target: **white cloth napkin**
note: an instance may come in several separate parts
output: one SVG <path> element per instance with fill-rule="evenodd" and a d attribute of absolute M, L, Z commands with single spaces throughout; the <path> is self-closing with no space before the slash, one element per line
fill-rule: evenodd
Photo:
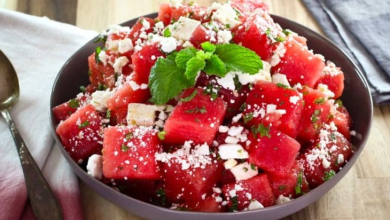
<path fill-rule="evenodd" d="M 54 79 L 62 66 L 71 55 L 84 44 L 95 36 L 97 32 L 83 30 L 74 26 L 53 21 L 48 19 L 0 9 L 0 48 L 12 62 L 19 78 L 21 92 L 19 101 L 11 111 L 14 120 L 29 149 L 57 197 L 62 207 L 65 220 L 72 220 L 83 219 L 82 209 L 77 179 L 57 146 L 54 146 L 54 139 L 50 130 L 49 111 L 49 100 Z M 29 206 L 23 174 L 12 137 L 4 120 L 0 118 L 0 220 L 34 219 L 32 210 Z"/>

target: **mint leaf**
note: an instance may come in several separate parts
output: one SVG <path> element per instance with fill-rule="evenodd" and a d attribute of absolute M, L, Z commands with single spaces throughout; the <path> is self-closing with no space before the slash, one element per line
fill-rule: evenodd
<path fill-rule="evenodd" d="M 205 42 L 201 44 L 202 49 L 207 52 L 214 53 L 216 48 L 216 47 L 215 45 L 210 43 L 211 42 Z"/>
<path fill-rule="evenodd" d="M 97 47 L 95 51 L 95 60 L 97 64 L 101 63 L 100 58 L 99 60 L 99 55 L 101 51 L 101 48 L 99 47 Z"/>
<path fill-rule="evenodd" d="M 200 71 L 204 68 L 206 64 L 205 61 L 197 57 L 192 57 L 187 63 L 187 65 L 186 70 L 184 74 L 187 78 L 188 79 L 195 79 L 199 71 Z"/>
<path fill-rule="evenodd" d="M 177 54 L 171 54 L 164 59 L 160 57 L 152 68 L 150 73 L 149 80 L 149 87 L 152 95 L 151 102 L 160 105 L 164 104 L 173 98 L 183 90 L 193 86 L 195 82 L 195 78 L 187 79 L 184 74 L 184 70 L 177 67 L 175 60 Z"/>
<path fill-rule="evenodd" d="M 196 52 L 196 57 L 203 60 L 210 59 L 212 55 L 213 54 L 209 52 L 205 52 L 201 50 Z"/>
<path fill-rule="evenodd" d="M 188 96 L 184 98 L 181 98 L 180 101 L 183 102 L 188 102 L 192 100 L 197 94 L 197 89 L 194 89 L 193 93 Z"/>
<path fill-rule="evenodd" d="M 192 58 L 196 56 L 196 52 L 197 52 L 195 48 L 191 47 L 184 49 L 177 53 L 175 60 L 176 63 L 178 67 L 185 70 L 187 65 L 187 62 Z"/>
<path fill-rule="evenodd" d="M 257 74 L 259 70 L 263 68 L 262 62 L 259 56 L 253 51 L 244 47 L 234 44 L 218 44 L 214 53 L 223 61 L 226 67 L 227 72 L 232 71 L 240 71 L 244 73 Z"/>
<path fill-rule="evenodd" d="M 171 36 L 171 32 L 169 28 L 166 28 L 163 32 L 163 36 L 166 37 L 170 37 Z"/>
<path fill-rule="evenodd" d="M 211 58 L 207 60 L 205 68 L 202 70 L 209 75 L 215 75 L 221 77 L 225 76 L 227 72 L 226 69 L 225 65 L 222 61 L 217 55 L 213 55 L 210 57 Z"/>

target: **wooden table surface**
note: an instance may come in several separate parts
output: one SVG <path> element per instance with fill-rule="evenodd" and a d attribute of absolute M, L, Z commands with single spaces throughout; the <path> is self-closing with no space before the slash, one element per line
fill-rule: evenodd
<path fill-rule="evenodd" d="M 344 219 L 353 220 L 390 219 L 390 143 L 387 137 L 390 133 L 390 110 L 389 106 L 380 107 L 374 106 L 374 119 L 369 140 L 363 152 L 355 165 L 343 179 L 336 186 L 317 202 L 285 219 Z M 59 0 L 0 0 L 0 7 L 40 16 L 46 16 L 52 19 L 76 25 L 82 28 L 95 30 L 100 32 L 106 29 L 109 25 L 124 22 L 137 16 L 157 11 L 159 4 L 168 0 L 70 0 L 63 1 Z M 140 218 L 129 213 L 101 197 L 79 180 L 86 220 L 117 219 L 124 219 L 135 220 Z M 302 2 L 298 0 L 265 0 L 269 3 L 272 13 L 288 18 L 304 25 L 320 33 L 322 32 L 310 14 L 305 8 Z M 212 0 L 196 0 L 199 5 L 211 5 Z"/>

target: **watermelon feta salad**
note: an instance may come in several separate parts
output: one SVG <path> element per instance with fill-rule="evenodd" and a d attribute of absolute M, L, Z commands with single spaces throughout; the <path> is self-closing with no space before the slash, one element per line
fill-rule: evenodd
<path fill-rule="evenodd" d="M 219 212 L 253 210 L 284 203 L 303 195 L 333 177 L 346 163 L 355 151 L 351 143 L 351 118 L 339 99 L 344 89 L 344 73 L 334 63 L 315 53 L 307 47 L 305 38 L 290 30 L 284 29 L 274 22 L 265 3 L 253 0 L 233 0 L 226 3 L 214 3 L 209 7 L 201 7 L 193 3 L 185 5 L 178 1 L 162 4 L 157 18 L 141 17 L 133 27 L 112 26 L 98 37 L 96 51 L 88 57 L 90 85 L 80 87 L 82 92 L 72 99 L 54 108 L 53 113 L 59 124 L 56 131 L 65 149 L 74 160 L 95 178 L 123 193 L 143 201 L 173 209 L 206 212 Z"/>

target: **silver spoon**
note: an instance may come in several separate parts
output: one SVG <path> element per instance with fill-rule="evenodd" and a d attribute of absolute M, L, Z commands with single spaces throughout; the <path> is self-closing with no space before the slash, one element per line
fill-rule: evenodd
<path fill-rule="evenodd" d="M 18 151 L 25 179 L 27 190 L 33 211 L 38 220 L 62 220 L 62 214 L 61 209 L 53 193 L 25 144 L 12 119 L 9 110 L 15 105 L 19 98 L 19 84 L 16 72 L 11 63 L 0 49 L 0 111 L 8 124 Z"/>

